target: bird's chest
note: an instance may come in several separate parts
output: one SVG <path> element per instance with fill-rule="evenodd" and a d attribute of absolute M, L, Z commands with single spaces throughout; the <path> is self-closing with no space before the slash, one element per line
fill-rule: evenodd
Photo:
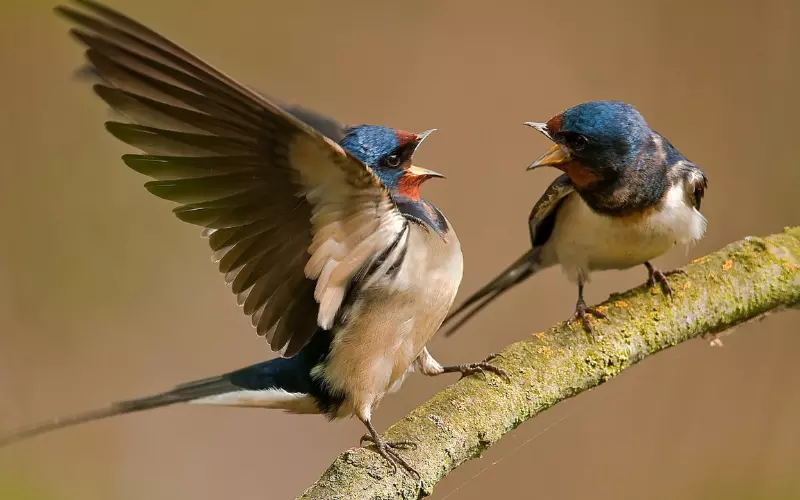
<path fill-rule="evenodd" d="M 359 294 L 346 325 L 336 332 L 329 360 L 325 369 L 328 383 L 355 398 L 371 394 L 379 399 L 395 381 L 401 378 L 443 321 L 456 295 L 462 276 L 462 257 L 459 243 L 453 231 L 449 231 L 444 239 L 437 234 L 412 224 L 409 228 L 409 239 L 404 258 L 396 273 L 387 273 L 375 279 Z"/>
<path fill-rule="evenodd" d="M 614 217 L 596 213 L 576 194 L 570 195 L 559 210 L 550 248 L 551 257 L 562 265 L 571 279 L 586 278 L 592 270 L 623 269 L 644 263 L 663 254 L 676 245 L 689 243 L 702 236 L 705 224 L 703 217 L 685 200 L 681 186 L 674 186 L 667 194 L 659 207 L 646 210 L 642 213 L 623 217 Z"/>
<path fill-rule="evenodd" d="M 398 348 L 398 353 L 402 353 L 397 360 L 397 369 L 404 371 L 417 356 L 435 333 L 446 316 L 456 296 L 462 277 L 463 263 L 460 245 L 453 231 L 449 231 L 444 239 L 434 232 L 417 228 L 410 243 L 406 261 L 397 276 L 385 289 L 388 293 L 386 302 L 400 304 L 396 308 L 389 305 L 387 309 L 396 309 L 395 321 L 404 325 L 393 335 Z"/>

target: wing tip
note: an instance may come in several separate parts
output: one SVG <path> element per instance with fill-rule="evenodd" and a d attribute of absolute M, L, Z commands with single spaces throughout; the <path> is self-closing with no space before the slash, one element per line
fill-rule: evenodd
<path fill-rule="evenodd" d="M 128 141 L 125 139 L 127 130 L 125 123 L 116 121 L 105 121 L 104 126 L 109 133 L 116 138 L 124 142 Z"/>
<path fill-rule="evenodd" d="M 124 92 L 116 88 L 107 85 L 103 83 L 96 83 L 92 85 L 92 91 L 105 102 L 111 107 L 115 107 L 114 100 L 125 95 Z"/>
<path fill-rule="evenodd" d="M 66 14 L 72 10 L 72 9 L 64 5 L 59 4 L 52 8 L 52 10 L 57 16 L 64 17 L 68 15 Z"/>
<path fill-rule="evenodd" d="M 81 16 L 85 15 L 78 10 L 72 6 L 68 4 L 58 4 L 52 8 L 53 12 L 58 16 L 66 18 L 70 20 L 74 21 L 74 15 Z M 80 0 L 71 0 L 71 3 L 80 5 L 84 3 Z"/>
<path fill-rule="evenodd" d="M 135 141 L 140 137 L 155 135 L 165 135 L 170 131 L 165 131 L 142 125 L 117 121 L 106 121 L 104 125 L 108 132 L 118 139 L 131 145 L 136 146 Z"/>
<path fill-rule="evenodd" d="M 125 165 L 134 170 L 138 171 L 142 164 L 147 163 L 154 162 L 153 158 L 149 155 L 142 155 L 130 153 L 126 153 L 121 156 L 121 158 Z"/>

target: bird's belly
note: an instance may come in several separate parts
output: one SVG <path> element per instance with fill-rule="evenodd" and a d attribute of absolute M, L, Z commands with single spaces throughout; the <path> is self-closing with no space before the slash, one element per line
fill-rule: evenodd
<path fill-rule="evenodd" d="M 443 258 L 427 255 L 411 255 L 412 247 L 398 274 L 386 283 L 381 283 L 364 291 L 351 312 L 347 324 L 335 334 L 329 359 L 324 369 L 324 377 L 331 388 L 345 394 L 350 407 L 374 406 L 405 373 L 441 324 L 453 302 L 461 279 L 462 267 L 461 254 L 456 241 L 455 251 Z"/>
<path fill-rule="evenodd" d="M 679 193 L 670 191 L 663 206 L 658 209 L 650 209 L 641 214 L 622 217 L 611 217 L 593 212 L 577 194 L 564 201 L 565 205 L 559 212 L 556 226 L 546 249 L 552 258 L 562 265 L 568 277 L 575 281 L 580 277 L 587 281 L 592 270 L 625 269 L 649 261 L 665 253 L 677 244 L 687 244 L 703 235 L 705 220 L 695 209 L 678 198 Z"/>
<path fill-rule="evenodd" d="M 606 241 L 597 239 L 586 249 L 588 256 L 588 266 L 590 270 L 624 269 L 644 263 L 665 253 L 675 245 L 676 241 L 667 234 L 647 231 L 641 231 L 635 228 L 620 227 L 609 230 Z"/>

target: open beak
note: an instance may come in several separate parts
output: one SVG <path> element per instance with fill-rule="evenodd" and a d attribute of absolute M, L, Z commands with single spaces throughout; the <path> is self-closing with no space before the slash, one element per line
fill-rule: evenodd
<path fill-rule="evenodd" d="M 524 125 L 528 126 L 535 129 L 544 135 L 549 139 L 552 140 L 552 137 L 550 133 L 546 123 L 536 122 L 524 122 Z"/>
<path fill-rule="evenodd" d="M 435 171 L 412 165 L 407 170 L 407 172 L 417 177 L 428 178 L 444 178 L 445 176 Z M 414 151 L 416 151 L 424 140 L 432 133 L 438 129 L 430 129 L 415 135 L 417 135 L 416 145 L 414 147 Z"/>
<path fill-rule="evenodd" d="M 558 168 L 565 163 L 570 161 L 571 157 L 568 151 L 563 148 L 558 144 L 554 144 L 547 152 L 532 163 L 527 169 L 528 170 L 543 166 L 552 166 Z M 553 142 L 553 138 L 546 123 L 534 122 L 525 122 L 524 125 L 534 128 Z"/>
<path fill-rule="evenodd" d="M 432 133 L 438 130 L 439 129 L 430 129 L 415 135 L 417 136 L 417 138 L 416 143 L 414 147 L 414 151 L 416 151 L 425 139 Z"/>
<path fill-rule="evenodd" d="M 427 169 L 413 165 L 411 165 L 406 171 L 417 177 L 432 178 L 445 178 L 445 176 L 439 173 L 432 170 Z"/>
<path fill-rule="evenodd" d="M 543 166 L 551 166 L 559 168 L 565 163 L 569 162 L 571 158 L 570 154 L 566 151 L 558 144 L 554 144 L 550 149 L 531 164 L 527 169 L 528 170 Z"/>

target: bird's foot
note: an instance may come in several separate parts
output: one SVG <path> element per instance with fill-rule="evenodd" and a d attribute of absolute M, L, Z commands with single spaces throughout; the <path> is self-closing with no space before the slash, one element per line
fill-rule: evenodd
<path fill-rule="evenodd" d="M 503 356 L 502 354 L 498 353 L 491 353 L 491 354 L 487 356 L 484 360 L 484 362 L 489 362 L 497 358 L 502 358 Z"/>
<path fill-rule="evenodd" d="M 500 356 L 494 352 L 483 361 L 475 363 L 466 363 L 458 365 L 448 366 L 443 367 L 443 373 L 448 373 L 457 372 L 461 373 L 461 378 L 478 373 L 482 373 L 486 378 L 486 371 L 491 372 L 506 379 L 506 381 L 510 382 L 510 378 L 507 372 L 501 368 L 490 364 L 490 361 Z"/>
<path fill-rule="evenodd" d="M 672 275 L 679 274 L 686 275 L 687 273 L 682 269 L 677 269 L 664 272 L 654 268 L 650 271 L 647 283 L 647 287 L 654 287 L 657 281 L 660 285 L 663 293 L 668 296 L 671 296 L 673 292 L 671 287 L 667 280 L 667 277 Z"/>
<path fill-rule="evenodd" d="M 724 347 L 724 343 L 722 341 L 719 337 L 717 333 L 705 333 L 700 335 L 702 338 L 709 341 L 710 347 Z"/>
<path fill-rule="evenodd" d="M 398 449 L 417 449 L 417 442 L 405 440 L 401 441 L 387 441 L 369 434 L 365 434 L 360 440 L 359 444 L 363 446 L 364 441 L 372 443 L 378 453 L 388 461 L 392 466 L 396 475 L 398 465 L 402 466 L 405 471 L 420 480 L 419 473 L 408 464 L 395 450 Z"/>
<path fill-rule="evenodd" d="M 584 328 L 588 333 L 593 334 L 594 332 L 589 320 L 589 315 L 602 319 L 607 319 L 606 315 L 597 309 L 592 307 L 588 307 L 583 300 L 579 300 L 576 304 L 575 312 L 569 321 L 581 320 Z"/>

